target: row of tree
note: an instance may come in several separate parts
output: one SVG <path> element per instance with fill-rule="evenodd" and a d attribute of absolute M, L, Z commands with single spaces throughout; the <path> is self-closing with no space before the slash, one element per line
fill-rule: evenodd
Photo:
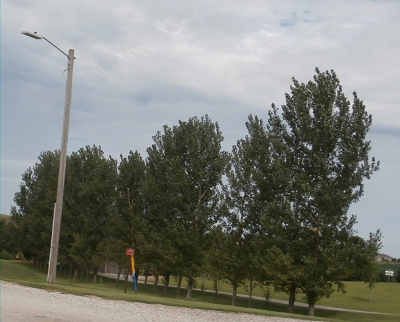
<path fill-rule="evenodd" d="M 301 291 L 309 303 L 309 314 L 313 316 L 315 303 L 336 289 L 344 290 L 343 280 L 351 278 L 360 279 L 373 284 L 375 275 L 372 263 L 380 246 L 381 235 L 378 231 L 365 240 L 355 235 L 354 226 L 356 218 L 347 214 L 350 204 L 359 200 L 363 193 L 363 181 L 377 171 L 379 164 L 369 157 L 371 145 L 365 138 L 373 120 L 354 92 L 352 105 L 342 92 L 339 80 L 333 71 L 322 73 L 317 69 L 313 80 L 305 84 L 294 80 L 281 111 L 273 104 L 266 122 L 256 116 L 250 116 L 246 124 L 248 135 L 237 142 L 230 153 L 221 150 L 223 137 L 218 125 L 205 116 L 200 118 L 194 117 L 173 127 L 166 126 L 153 137 L 155 143 L 147 149 L 147 158 L 143 159 L 139 153 L 131 151 L 126 157 L 121 155 L 119 162 L 111 157 L 106 158 L 100 146 L 87 146 L 68 156 L 59 255 L 60 264 L 70 266 L 70 273 L 79 266 L 96 272 L 100 264 L 111 261 L 124 268 L 126 247 L 134 247 L 138 268 L 144 271 L 154 270 L 163 276 L 168 287 L 170 275 L 178 278 L 178 295 L 183 276 L 187 281 L 189 299 L 197 276 L 205 273 L 217 283 L 224 278 L 233 286 L 232 302 L 234 306 L 237 288 L 246 282 L 251 291 L 255 285 L 271 286 L 289 294 L 289 313 L 293 310 L 296 294 Z M 15 246 L 39 265 L 48 261 L 59 157 L 57 152 L 42 152 L 37 163 L 23 174 L 21 186 L 14 199 L 17 206 L 12 208 L 12 233 Z"/>

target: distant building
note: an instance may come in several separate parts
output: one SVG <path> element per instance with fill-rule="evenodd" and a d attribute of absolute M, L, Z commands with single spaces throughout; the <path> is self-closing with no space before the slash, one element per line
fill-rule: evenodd
<path fill-rule="evenodd" d="M 384 254 L 379 253 L 377 256 L 376 261 L 388 261 L 388 262 L 392 261 L 393 258 L 391 256 Z"/>

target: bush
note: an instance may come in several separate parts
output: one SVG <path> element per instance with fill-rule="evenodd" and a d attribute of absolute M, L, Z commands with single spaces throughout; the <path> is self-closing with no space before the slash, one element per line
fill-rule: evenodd
<path fill-rule="evenodd" d="M 381 282 L 386 282 L 388 281 L 388 277 L 386 276 L 384 271 L 380 271 L 378 274 L 378 281 Z"/>
<path fill-rule="evenodd" d="M 400 267 L 395 273 L 395 280 L 398 282 L 400 282 Z"/>
<path fill-rule="evenodd" d="M 0 254 L 0 258 L 3 259 L 8 260 L 12 260 L 13 258 L 12 254 L 11 254 L 7 251 L 6 250 L 2 250 Z"/>
<path fill-rule="evenodd" d="M 19 256 L 17 257 L 21 260 L 25 260 L 25 258 L 24 254 L 20 251 L 19 251 L 17 256 Z"/>

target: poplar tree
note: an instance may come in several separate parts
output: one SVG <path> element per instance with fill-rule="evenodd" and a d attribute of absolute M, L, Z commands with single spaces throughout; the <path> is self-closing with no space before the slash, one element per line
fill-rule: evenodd
<path fill-rule="evenodd" d="M 135 261 L 138 265 L 143 264 L 143 249 L 144 245 L 143 236 L 145 234 L 143 225 L 145 208 L 143 190 L 146 172 L 146 164 L 139 152 L 130 151 L 127 157 L 120 156 L 121 158 L 118 168 L 117 193 L 116 205 L 117 207 L 114 217 L 112 230 L 112 236 L 120 241 L 121 247 L 125 249 L 119 249 L 120 254 L 115 258 L 121 258 L 119 265 L 126 266 L 122 261 L 126 248 L 135 248 Z"/>
<path fill-rule="evenodd" d="M 50 242 L 52 226 L 54 205 L 56 197 L 58 167 L 59 161 L 59 152 L 46 151 L 41 153 L 38 158 L 40 160 L 22 174 L 22 181 L 20 185 L 20 191 L 15 194 L 14 201 L 17 206 L 11 209 L 12 219 L 16 228 L 15 233 L 19 236 L 14 236 L 19 242 L 20 250 L 24 252 L 25 256 L 33 259 L 34 263 L 41 265 L 47 262 L 50 248 Z"/>
<path fill-rule="evenodd" d="M 260 196 L 260 189 L 257 185 L 257 178 L 260 174 L 260 162 L 266 162 L 268 158 L 268 152 L 265 148 L 267 136 L 260 120 L 256 117 L 250 116 L 247 125 L 249 133 L 244 139 L 239 140 L 232 150 L 230 161 L 230 168 L 226 175 L 228 184 L 224 186 L 222 203 L 220 224 L 226 236 L 222 245 L 220 252 L 229 255 L 225 260 L 225 277 L 233 287 L 232 305 L 235 305 L 236 300 L 237 288 L 249 281 L 249 289 L 252 290 L 255 275 L 261 251 L 261 243 L 260 238 L 266 231 L 261 231 L 260 227 L 265 208 Z"/>
<path fill-rule="evenodd" d="M 179 125 L 172 127 L 164 126 L 164 133 L 159 132 L 153 137 L 155 144 L 148 149 L 148 159 L 149 183 L 153 188 L 152 194 L 154 199 L 152 205 L 149 204 L 152 221 L 155 226 L 164 225 L 163 241 L 167 247 L 162 255 L 167 267 L 180 267 L 179 274 L 187 276 L 188 286 L 187 298 L 191 298 L 191 294 L 195 276 L 204 261 L 204 257 L 207 247 L 207 237 L 210 232 L 213 221 L 213 210 L 216 204 L 215 197 L 227 164 L 227 155 L 221 151 L 222 134 L 217 123 L 213 123 L 207 115 L 200 119 L 196 117 L 190 118 L 187 122 L 179 121 Z"/>
<path fill-rule="evenodd" d="M 96 274 L 100 264 L 105 260 L 101 254 L 101 246 L 112 233 L 110 229 L 113 225 L 113 213 L 115 213 L 117 170 L 117 162 L 110 157 L 106 158 L 100 146 L 93 145 L 82 148 L 72 154 L 67 162 L 67 171 L 65 201 L 66 206 L 65 209 L 67 226 L 70 230 L 62 229 L 60 238 L 66 238 L 72 242 L 69 246 L 70 256 L 79 264 L 83 265 L 88 270 L 92 270 L 94 274 L 94 283 L 96 280 Z M 63 234 L 70 234 L 69 238 Z"/>
<path fill-rule="evenodd" d="M 280 217 L 276 217 L 287 244 L 280 252 L 285 255 L 287 261 L 297 272 L 290 278 L 295 287 L 302 290 L 309 305 L 309 314 L 313 316 L 316 301 L 331 294 L 334 290 L 334 286 L 343 289 L 342 279 L 346 271 L 345 267 L 348 259 L 343 257 L 347 239 L 354 234 L 355 215 L 348 215 L 349 206 L 360 199 L 363 194 L 363 179 L 369 179 L 379 167 L 374 158 L 370 158 L 371 145 L 366 136 L 372 123 L 372 116 L 368 114 L 363 103 L 354 91 L 352 103 L 344 95 L 340 82 L 334 71 L 321 73 L 317 68 L 314 79 L 305 84 L 294 79 L 290 94 L 286 93 L 286 104 L 282 106 L 282 113 L 272 104 L 267 127 L 268 131 L 281 138 L 281 142 L 285 147 L 285 157 L 281 165 L 287 175 L 288 184 L 285 188 L 287 210 Z"/>

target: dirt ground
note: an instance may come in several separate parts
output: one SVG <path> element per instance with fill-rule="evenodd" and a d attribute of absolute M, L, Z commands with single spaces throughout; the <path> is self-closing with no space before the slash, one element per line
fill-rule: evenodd
<path fill-rule="evenodd" d="M 4 322 L 81 322 L 106 322 L 151 321 L 197 322 L 212 321 L 224 322 L 247 321 L 293 322 L 300 321 L 293 319 L 275 318 L 260 316 L 242 314 L 226 313 L 216 311 L 202 310 L 130 302 L 109 300 L 88 296 L 77 296 L 53 291 L 49 291 L 22 286 L 18 284 L 1 281 L 1 321 Z"/>

